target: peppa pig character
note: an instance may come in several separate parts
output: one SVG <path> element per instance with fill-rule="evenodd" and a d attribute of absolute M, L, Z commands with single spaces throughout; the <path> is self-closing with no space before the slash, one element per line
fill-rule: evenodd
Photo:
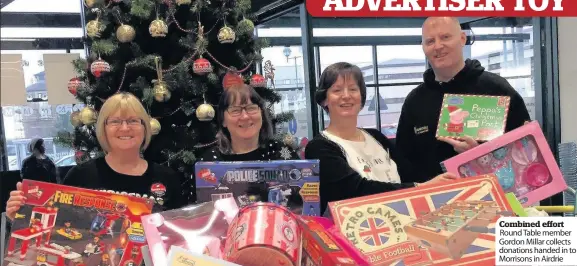
<path fill-rule="evenodd" d="M 456 106 L 447 106 L 447 108 L 449 112 L 449 123 L 445 123 L 445 129 L 446 129 L 448 133 L 452 133 L 456 136 L 458 136 L 462 134 L 464 130 L 464 122 L 465 118 L 469 116 L 469 112 L 465 111 L 460 108 Z"/>

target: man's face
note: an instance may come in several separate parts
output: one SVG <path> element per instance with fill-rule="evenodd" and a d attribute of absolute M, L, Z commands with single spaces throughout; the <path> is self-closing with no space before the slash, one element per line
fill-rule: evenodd
<path fill-rule="evenodd" d="M 463 52 L 462 50 L 466 42 L 466 34 L 461 30 L 456 21 L 452 20 L 449 18 L 430 18 L 424 23 L 422 31 L 422 45 L 424 53 L 434 70 L 440 70 L 451 69 L 458 65 L 463 61 Z"/>

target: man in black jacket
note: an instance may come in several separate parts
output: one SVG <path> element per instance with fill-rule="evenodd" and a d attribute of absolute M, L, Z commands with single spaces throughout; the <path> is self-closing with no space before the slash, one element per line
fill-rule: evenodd
<path fill-rule="evenodd" d="M 46 182 L 56 183 L 60 183 L 59 181 L 58 170 L 54 163 L 45 153 L 44 139 L 39 138 L 35 138 L 30 142 L 29 146 L 29 150 L 32 154 L 28 157 L 23 160 L 21 170 L 21 177 L 24 179 L 28 179 Z"/>
<path fill-rule="evenodd" d="M 436 132 L 444 93 L 507 96 L 511 97 L 510 107 L 506 127 L 507 132 L 523 125 L 530 117 L 522 98 L 505 79 L 493 73 L 487 72 L 481 65 L 479 61 L 470 59 L 464 60 L 463 51 L 466 41 L 466 35 L 461 29 L 459 22 L 456 18 L 442 17 L 435 17 L 426 19 L 422 29 L 422 44 L 423 50 L 432 68 L 424 72 L 424 82 L 408 94 L 403 105 L 398 126 L 396 143 L 398 148 L 415 167 L 421 170 L 421 183 L 443 172 L 440 163 L 445 160 L 478 145 L 476 141 L 471 138 L 467 137 L 460 141 L 445 138 L 441 139 L 436 139 Z"/>

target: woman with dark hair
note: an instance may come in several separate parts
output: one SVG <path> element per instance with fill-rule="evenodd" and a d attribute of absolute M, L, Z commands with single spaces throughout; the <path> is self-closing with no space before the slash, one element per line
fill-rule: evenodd
<path fill-rule="evenodd" d="M 264 101 L 254 89 L 246 84 L 225 90 L 220 99 L 217 111 L 217 120 L 219 128 L 217 135 L 217 145 L 203 154 L 200 161 L 259 161 L 282 160 L 298 159 L 296 152 L 290 148 L 272 139 L 273 135 L 273 126 Z"/>
<path fill-rule="evenodd" d="M 397 153 L 389 140 L 378 129 L 363 129 L 357 128 L 358 114 L 364 107 L 366 100 L 366 87 L 361 70 L 357 66 L 342 62 L 330 65 L 323 72 L 315 96 L 316 102 L 329 114 L 330 124 L 324 131 L 309 142 L 305 150 L 305 159 L 320 159 L 320 188 L 321 212 L 324 213 L 328 202 L 336 201 L 417 186 L 419 181 L 423 179 L 415 175 L 410 165 Z M 457 178 L 452 174 L 442 174 L 426 183 L 441 182 Z"/>

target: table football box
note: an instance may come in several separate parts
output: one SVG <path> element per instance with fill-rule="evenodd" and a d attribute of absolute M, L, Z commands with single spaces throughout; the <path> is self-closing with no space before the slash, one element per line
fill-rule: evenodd
<path fill-rule="evenodd" d="M 142 261 L 141 246 L 145 245 L 144 231 L 140 222 L 141 215 L 151 214 L 153 203 L 150 199 L 97 191 L 29 180 L 23 180 L 22 189 L 26 198 L 25 205 L 21 207 L 15 217 L 10 234 L 5 256 L 2 265 L 56 265 L 79 266 L 116 265 L 140 265 Z"/>
<path fill-rule="evenodd" d="M 299 223 L 303 230 L 302 255 L 301 266 L 370 266 L 365 257 L 361 255 L 351 243 L 343 237 L 338 230 L 334 227 L 334 223 L 328 218 L 322 217 L 300 216 Z"/>
<path fill-rule="evenodd" d="M 478 266 L 493 265 L 495 260 L 495 224 L 501 216 L 514 216 L 503 191 L 494 175 L 485 175 L 477 177 L 465 178 L 449 182 L 421 186 L 368 196 L 329 203 L 329 207 L 335 222 L 343 235 L 367 257 L 370 265 L 465 265 Z"/>
<path fill-rule="evenodd" d="M 319 165 L 319 160 L 287 160 L 285 161 L 276 161 L 218 162 L 198 162 L 195 166 L 197 201 L 202 202 L 214 201 L 223 198 L 234 197 L 239 207 L 241 208 L 255 202 L 263 201 L 275 203 L 286 207 L 298 215 L 313 216 L 320 216 Z"/>
<path fill-rule="evenodd" d="M 549 197 L 565 190 L 567 186 L 559 167 L 538 122 L 534 121 L 507 133 L 497 138 L 442 162 L 442 167 L 447 171 L 465 177 L 475 176 L 485 174 L 495 174 L 505 193 L 513 192 L 523 206 L 527 207 Z"/>

